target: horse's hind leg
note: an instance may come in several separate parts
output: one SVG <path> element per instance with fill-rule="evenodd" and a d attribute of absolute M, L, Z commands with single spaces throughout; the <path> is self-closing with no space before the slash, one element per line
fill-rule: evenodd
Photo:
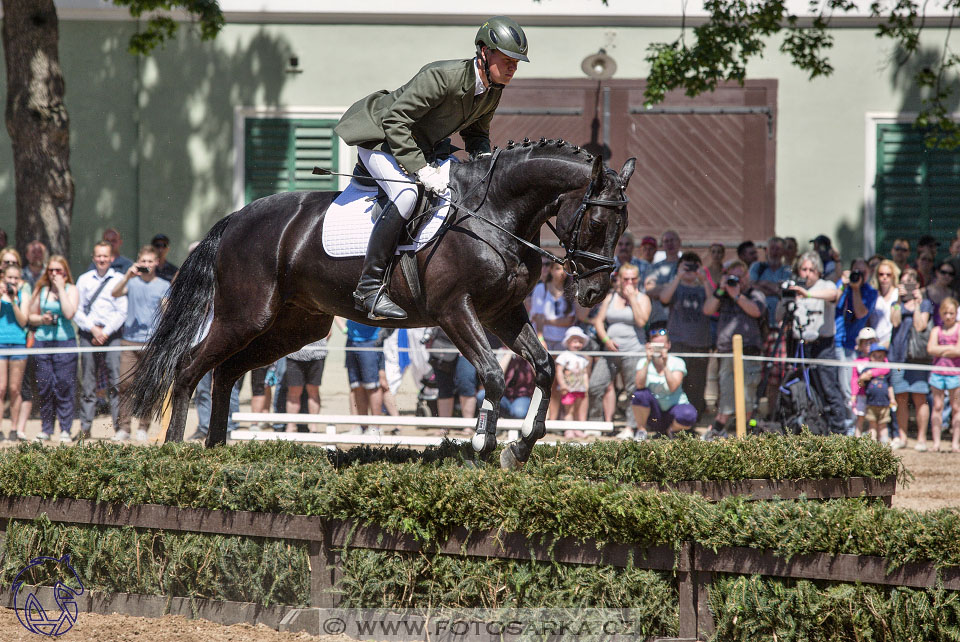
<path fill-rule="evenodd" d="M 213 376 L 211 417 L 208 435 L 205 444 L 208 448 L 226 442 L 230 397 L 233 386 L 243 374 L 255 368 L 265 366 L 311 342 L 327 336 L 333 321 L 333 315 L 308 313 L 296 308 L 284 308 L 272 326 L 264 333 L 257 337 L 241 350 L 216 367 Z"/>
<path fill-rule="evenodd" d="M 527 461 L 534 445 L 546 432 L 545 422 L 555 373 L 555 365 L 549 354 L 537 337 L 536 331 L 530 322 L 526 309 L 521 304 L 487 325 L 509 348 L 532 364 L 535 372 L 536 385 L 531 404 L 522 424 L 521 440 L 506 446 L 501 454 L 501 467 L 508 469 L 517 468 Z"/>
<path fill-rule="evenodd" d="M 505 388 L 504 375 L 490 347 L 482 326 L 469 300 L 464 299 L 453 313 L 448 315 L 442 320 L 440 325 L 460 351 L 475 367 L 478 375 L 484 386 L 485 396 L 477 415 L 476 432 L 471 442 L 475 451 L 483 460 L 496 448 L 496 428 L 499 411 L 499 405 Z"/>

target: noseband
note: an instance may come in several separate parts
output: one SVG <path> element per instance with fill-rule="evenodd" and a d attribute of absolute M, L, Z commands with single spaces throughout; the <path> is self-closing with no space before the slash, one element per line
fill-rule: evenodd
<path fill-rule="evenodd" d="M 612 272 L 616 265 L 614 258 L 580 249 L 580 234 L 583 220 L 588 206 L 593 206 L 618 209 L 624 207 L 630 202 L 620 189 L 620 199 L 614 200 L 589 198 L 593 188 L 592 180 L 574 216 L 571 236 L 567 243 L 560 240 L 561 247 L 567 252 L 562 260 L 551 254 L 552 260 L 563 264 L 575 282 L 598 272 Z M 577 260 L 584 260 L 596 262 L 596 267 L 580 273 L 577 268 Z M 560 236 L 555 227 L 549 221 L 547 222 L 559 240 Z"/>

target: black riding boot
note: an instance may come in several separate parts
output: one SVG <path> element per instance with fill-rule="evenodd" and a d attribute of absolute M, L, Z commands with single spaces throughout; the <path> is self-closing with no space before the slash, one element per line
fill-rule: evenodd
<path fill-rule="evenodd" d="M 367 312 L 368 318 L 373 320 L 382 319 L 407 319 L 407 313 L 389 298 L 384 280 L 387 267 L 395 253 L 401 230 L 406 222 L 393 202 L 389 202 L 376 222 L 370 237 L 360 279 L 356 289 L 353 294 L 357 309 Z"/>

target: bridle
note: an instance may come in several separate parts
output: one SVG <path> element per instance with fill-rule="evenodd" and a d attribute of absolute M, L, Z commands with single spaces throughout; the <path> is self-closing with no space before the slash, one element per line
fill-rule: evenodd
<path fill-rule="evenodd" d="M 574 217 L 571 236 L 567 243 L 560 240 L 560 244 L 566 252 L 563 260 L 548 252 L 547 253 L 554 262 L 562 263 L 575 282 L 601 271 L 612 272 L 616 266 L 615 258 L 579 249 L 580 235 L 587 207 L 591 206 L 620 209 L 628 204 L 629 200 L 624 193 L 624 188 L 620 187 L 620 198 L 616 200 L 589 198 L 594 186 L 592 179 L 590 184 L 583 197 Z M 577 268 L 577 260 L 584 260 L 596 262 L 596 267 L 580 273 Z M 548 219 L 547 224 L 559 239 L 561 235 Z"/>
<path fill-rule="evenodd" d="M 532 243 L 472 210 L 461 205 L 468 195 L 489 179 L 502 149 L 496 148 L 492 155 L 490 166 L 483 178 L 455 201 L 449 201 L 450 205 L 504 232 L 519 242 L 553 262 L 564 266 L 573 279 L 574 283 L 598 272 L 612 272 L 616 266 L 615 258 L 580 249 L 580 234 L 587 208 L 591 206 L 621 209 L 630 202 L 624 193 L 624 187 L 620 186 L 619 193 L 620 198 L 615 200 L 607 199 L 591 198 L 591 193 L 594 189 L 594 180 L 591 181 L 574 215 L 571 236 L 566 243 L 560 239 L 561 235 L 551 221 L 546 222 L 557 237 L 566 254 L 562 258 Z M 595 262 L 596 266 L 584 272 L 577 271 L 577 260 L 585 260 Z M 486 197 L 485 193 L 481 203 Z"/>

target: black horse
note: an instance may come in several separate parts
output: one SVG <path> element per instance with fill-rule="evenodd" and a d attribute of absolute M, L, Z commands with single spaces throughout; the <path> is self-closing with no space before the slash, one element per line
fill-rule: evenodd
<path fill-rule="evenodd" d="M 484 334 L 484 326 L 535 367 L 537 388 L 519 440 L 503 451 L 501 465 L 510 469 L 525 463 L 535 442 L 545 434 L 545 422 L 555 365 L 538 339 L 523 303 L 541 274 L 540 226 L 556 216 L 556 232 L 567 253 L 566 266 L 573 275 L 578 301 L 591 307 L 607 293 L 615 246 L 627 223 L 625 190 L 636 161 L 630 158 L 619 173 L 605 167 L 601 159 L 559 140 L 509 146 L 484 159 L 451 166 L 451 190 L 463 197 L 441 237 L 416 255 L 424 298 L 418 304 L 400 270 L 394 270 L 390 284 L 391 297 L 410 314 L 406 321 L 377 323 L 389 327 L 440 326 L 477 370 L 486 392 L 472 446 L 484 458 L 496 447 L 495 429 L 505 378 Z M 166 441 L 182 441 L 190 396 L 202 376 L 213 368 L 212 410 L 207 447 L 225 442 L 231 387 L 245 372 L 268 364 L 327 334 L 335 314 L 369 324 L 364 314 L 355 309 L 351 294 L 359 277 L 362 258 L 334 259 L 322 250 L 322 220 L 337 192 L 290 192 L 264 197 L 219 221 L 186 260 L 173 283 L 153 336 L 142 352 L 127 400 L 136 416 L 160 415 L 167 390 L 172 386 L 172 412 Z M 209 333 L 198 341 L 208 321 Z"/>

